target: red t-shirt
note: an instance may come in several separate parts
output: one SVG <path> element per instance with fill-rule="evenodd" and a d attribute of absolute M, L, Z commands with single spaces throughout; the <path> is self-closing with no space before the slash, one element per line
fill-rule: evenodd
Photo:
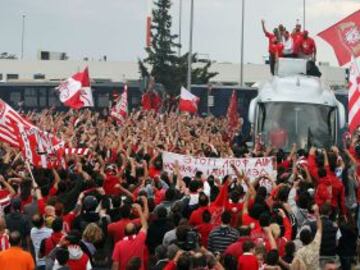
<path fill-rule="evenodd" d="M 87 265 L 89 261 L 89 258 L 84 252 L 82 256 L 80 259 L 69 259 L 67 263 L 70 269 L 73 270 L 85 270 L 87 269 Z"/>
<path fill-rule="evenodd" d="M 274 44 L 277 40 L 277 38 L 273 33 L 267 32 L 266 31 L 265 35 L 268 39 L 268 50 L 270 54 L 271 52 L 271 45 Z"/>
<path fill-rule="evenodd" d="M 301 51 L 306 55 L 312 55 L 314 53 L 316 46 L 314 40 L 312 38 L 308 37 L 307 39 L 303 39 L 301 45 Z"/>
<path fill-rule="evenodd" d="M 71 212 L 67 214 L 62 217 L 63 219 L 63 228 L 65 233 L 71 232 L 70 231 L 72 227 L 72 224 L 74 220 L 76 217 L 75 213 L 73 212 Z"/>
<path fill-rule="evenodd" d="M 238 270 L 257 270 L 259 269 L 259 265 L 256 256 L 251 253 L 244 253 L 243 255 L 239 256 L 238 261 Z"/>
<path fill-rule="evenodd" d="M 197 230 L 201 236 L 201 240 L 200 241 L 201 245 L 205 247 L 206 249 L 208 246 L 208 237 L 210 233 L 214 228 L 215 226 L 213 224 L 209 223 L 202 223 L 196 227 Z"/>
<path fill-rule="evenodd" d="M 245 237 L 240 237 L 238 241 L 234 243 L 227 247 L 227 248 L 224 253 L 226 255 L 228 254 L 236 258 L 243 254 L 243 249 L 242 251 L 243 243 L 247 241 L 251 241 L 252 239 L 252 238 L 248 236 L 243 236 Z"/>
<path fill-rule="evenodd" d="M 269 50 L 271 54 L 276 55 L 280 57 L 284 54 L 283 53 L 284 45 L 281 43 L 274 43 L 270 45 Z"/>
<path fill-rule="evenodd" d="M 293 39 L 294 43 L 294 53 L 296 54 L 300 52 L 301 48 L 302 41 L 303 37 L 303 33 L 301 32 L 296 32 L 291 35 Z"/>
<path fill-rule="evenodd" d="M 228 212 L 229 210 L 232 216 L 232 219 L 230 225 L 233 227 L 237 227 L 239 222 L 239 213 L 242 211 L 244 202 L 233 203 L 232 201 L 227 201 L 225 207 Z"/>
<path fill-rule="evenodd" d="M 243 213 L 242 216 L 242 225 L 244 226 L 248 226 L 252 223 L 256 224 L 255 225 L 254 229 L 252 230 L 257 230 L 261 229 L 261 227 L 258 220 L 257 220 L 253 218 L 247 213 Z"/>
<path fill-rule="evenodd" d="M 117 195 L 121 192 L 120 191 L 119 189 L 115 187 L 118 183 L 119 185 L 119 181 L 118 177 L 108 174 L 107 173 L 105 180 L 103 184 L 103 188 L 105 192 L 106 195 Z"/>
<path fill-rule="evenodd" d="M 142 263 L 140 270 L 145 270 L 144 263 L 144 257 L 146 248 L 145 244 L 146 236 L 146 232 L 140 231 L 138 235 L 129 236 L 118 242 L 115 246 L 114 251 L 112 256 L 112 260 L 119 263 L 119 270 L 125 270 L 128 262 L 131 258 L 135 257 L 139 257 Z"/>
<path fill-rule="evenodd" d="M 116 243 L 124 238 L 125 234 L 125 228 L 128 223 L 134 223 L 137 227 L 140 223 L 140 219 L 133 219 L 133 220 L 126 218 L 127 219 L 122 219 L 116 222 L 109 224 L 107 230 L 108 228 L 108 233 L 113 239 L 114 243 Z"/>
<path fill-rule="evenodd" d="M 204 206 L 197 209 L 192 212 L 189 220 L 189 224 L 193 226 L 196 226 L 202 224 L 202 215 L 205 210 L 209 210 L 209 208 L 208 206 Z"/>

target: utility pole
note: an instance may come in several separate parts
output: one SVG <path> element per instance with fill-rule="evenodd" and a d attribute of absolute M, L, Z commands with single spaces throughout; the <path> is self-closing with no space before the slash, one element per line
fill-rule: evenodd
<path fill-rule="evenodd" d="M 241 24 L 241 50 L 240 67 L 240 86 L 241 88 L 244 84 L 244 41 L 245 17 L 245 0 L 242 0 L 242 7 Z"/>
<path fill-rule="evenodd" d="M 178 0 L 180 1 L 179 4 L 179 31 L 178 29 L 179 42 L 178 55 L 180 58 L 181 54 L 182 40 L 182 14 L 183 4 L 183 0 Z"/>
<path fill-rule="evenodd" d="M 23 59 L 24 55 L 24 43 L 25 27 L 25 20 L 26 16 L 24 13 L 22 16 L 22 27 L 21 42 L 21 59 Z"/>
<path fill-rule="evenodd" d="M 190 30 L 189 45 L 188 64 L 187 83 L 187 90 L 191 92 L 191 82 L 192 64 L 192 54 L 193 36 L 193 28 L 194 10 L 194 0 L 191 0 L 191 5 L 190 24 Z"/>
<path fill-rule="evenodd" d="M 306 0 L 303 0 L 303 30 L 306 30 Z"/>

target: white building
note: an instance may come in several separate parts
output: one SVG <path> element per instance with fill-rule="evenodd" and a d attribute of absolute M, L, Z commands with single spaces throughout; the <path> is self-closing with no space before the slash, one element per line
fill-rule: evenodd
<path fill-rule="evenodd" d="M 94 80 L 100 80 L 116 82 L 131 81 L 138 80 L 140 76 L 137 62 L 127 62 L 113 61 L 115 62 L 99 61 L 51 60 L 14 60 L 0 59 L 0 81 L 10 82 L 15 81 L 30 82 L 35 80 L 53 81 L 63 80 L 78 71 L 82 70 L 85 66 L 89 66 L 90 77 Z M 220 73 L 211 81 L 221 84 L 238 84 L 240 75 L 240 65 L 229 63 L 213 63 L 210 71 Z M 245 64 L 244 69 L 244 82 L 249 85 L 270 78 L 269 66 L 264 64 Z M 320 65 L 320 70 L 322 73 L 322 80 L 326 83 L 332 86 L 342 86 L 346 85 L 345 76 L 345 69 L 337 67 L 332 67 L 325 65 Z"/>

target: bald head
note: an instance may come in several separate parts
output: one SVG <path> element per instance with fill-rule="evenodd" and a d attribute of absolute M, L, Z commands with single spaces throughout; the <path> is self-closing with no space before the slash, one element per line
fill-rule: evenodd
<path fill-rule="evenodd" d="M 19 232 L 18 231 L 14 231 L 10 233 L 9 237 L 9 241 L 11 246 L 20 246 L 21 242 L 21 236 Z"/>
<path fill-rule="evenodd" d="M 132 235 L 136 233 L 136 228 L 135 224 L 130 222 L 130 223 L 127 224 L 125 228 L 125 235 L 128 236 Z"/>

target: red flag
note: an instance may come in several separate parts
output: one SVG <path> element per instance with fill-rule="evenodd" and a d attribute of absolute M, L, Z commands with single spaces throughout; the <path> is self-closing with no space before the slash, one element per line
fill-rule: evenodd
<path fill-rule="evenodd" d="M 141 102 L 143 110 L 147 111 L 154 110 L 157 112 L 161 107 L 162 101 L 162 100 L 159 94 L 155 91 L 149 91 L 145 93 L 142 96 Z"/>
<path fill-rule="evenodd" d="M 360 56 L 360 10 L 359 10 L 347 17 L 317 35 L 330 44 L 333 48 L 337 57 L 340 66 L 341 66 L 347 63 L 351 60 L 351 56 L 357 57 Z"/>
<path fill-rule="evenodd" d="M 91 87 L 90 86 L 90 81 L 89 76 L 88 69 L 87 66 L 83 72 L 79 72 L 75 74 L 60 85 L 57 89 L 60 93 L 60 101 L 67 106 L 75 109 L 79 109 L 85 107 L 93 107 L 94 105 Z"/>
<path fill-rule="evenodd" d="M 350 67 L 349 86 L 348 104 L 349 114 L 349 130 L 351 134 L 360 124 L 360 72 L 355 58 L 352 58 L 352 62 Z"/>
<path fill-rule="evenodd" d="M 142 95 L 142 97 L 141 102 L 143 110 L 148 111 L 152 109 L 151 102 L 151 98 L 148 92 L 147 92 Z"/>
<path fill-rule="evenodd" d="M 227 111 L 227 115 L 229 128 L 230 131 L 235 130 L 239 123 L 239 116 L 237 110 L 238 105 L 237 104 L 237 98 L 235 90 L 233 90 L 230 100 L 229 106 Z"/>
<path fill-rule="evenodd" d="M 183 87 L 181 88 L 181 92 L 179 104 L 179 111 L 192 113 L 196 113 L 198 109 L 198 104 L 200 99 L 196 96 Z"/>
<path fill-rule="evenodd" d="M 123 125 L 128 114 L 128 104 L 127 85 L 124 86 L 124 91 L 117 102 L 117 103 L 112 109 L 110 115 L 120 124 L 118 125 Z"/>

